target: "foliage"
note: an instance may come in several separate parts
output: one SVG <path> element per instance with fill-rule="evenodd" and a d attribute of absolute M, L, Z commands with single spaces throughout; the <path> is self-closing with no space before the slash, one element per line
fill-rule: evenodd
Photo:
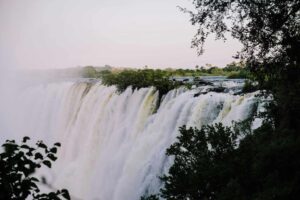
<path fill-rule="evenodd" d="M 191 15 L 191 21 L 193 25 L 198 25 L 198 31 L 192 43 L 194 46 L 199 47 L 200 53 L 202 52 L 204 43 L 208 35 L 212 33 L 216 35 L 218 39 L 225 39 L 225 34 L 230 32 L 232 36 L 240 41 L 243 45 L 244 58 L 253 59 L 257 61 L 261 58 L 264 60 L 267 58 L 274 58 L 281 54 L 292 53 L 288 52 L 299 45 L 299 14 L 300 4 L 298 0 L 290 0 L 286 1 L 272 0 L 267 1 L 255 0 L 250 1 L 244 0 L 222 0 L 218 1 L 202 0 L 193 0 L 196 10 L 195 12 L 184 10 Z M 296 44 L 291 44 L 294 40 Z"/>
<path fill-rule="evenodd" d="M 0 155 L 0 199 L 11 200 L 20 200 L 29 198 L 37 200 L 51 200 L 70 199 L 70 195 L 66 189 L 59 190 L 55 192 L 45 193 L 41 193 L 38 185 L 40 181 L 35 177 L 33 175 L 35 171 L 43 165 L 51 168 L 53 162 L 57 159 L 56 155 L 58 146 L 59 148 L 61 143 L 55 143 L 53 147 L 49 148 L 41 141 L 36 142 L 36 147 L 33 147 L 28 144 L 29 137 L 24 137 L 21 144 L 17 144 L 14 140 L 8 140 L 1 146 L 5 149 Z"/>
<path fill-rule="evenodd" d="M 248 93 L 253 92 L 258 90 L 258 85 L 253 82 L 254 81 L 246 80 L 243 87 L 242 92 L 244 93 Z"/>
<path fill-rule="evenodd" d="M 100 71 L 92 70 L 87 67 L 86 75 L 88 75 L 84 77 L 97 78 L 101 78 L 103 84 L 108 85 L 116 85 L 119 92 L 123 91 L 130 86 L 134 89 L 153 86 L 159 91 L 159 95 L 162 96 L 171 90 L 180 86 L 184 86 L 190 88 L 192 84 L 173 81 L 171 79 L 177 76 L 186 76 L 195 77 L 211 75 L 212 76 L 227 76 L 231 78 L 249 78 L 250 74 L 244 67 L 237 63 L 232 63 L 224 68 L 223 69 L 211 66 L 209 69 L 201 68 L 196 68 L 196 70 L 190 69 L 174 69 L 176 70 L 168 69 L 164 70 L 158 69 L 147 69 L 149 68 L 134 70 L 136 69 L 128 69 L 117 71 L 106 70 Z"/>
<path fill-rule="evenodd" d="M 175 156 L 174 163 L 169 170 L 169 174 L 163 176 L 162 179 L 165 185 L 161 192 L 161 197 L 168 199 L 189 199 L 193 200 L 204 199 L 215 199 L 218 193 L 222 192 L 223 182 L 228 182 L 234 172 L 234 163 L 230 158 L 234 156 L 234 152 L 236 145 L 236 135 L 228 128 L 224 127 L 220 124 L 216 124 L 215 126 L 205 126 L 199 130 L 191 128 L 187 129 L 185 126 L 180 128 L 180 135 L 178 138 L 178 142 L 176 142 L 167 149 L 167 155 L 171 156 Z"/>
<path fill-rule="evenodd" d="M 91 66 L 88 66 L 84 68 L 83 71 L 83 77 L 88 78 L 97 78 L 98 74 L 98 73 L 95 68 Z"/>
<path fill-rule="evenodd" d="M 243 49 L 236 57 L 245 61 L 247 67 L 254 75 L 254 79 L 259 83 L 259 87 L 272 94 L 274 98 L 274 107 L 269 107 L 275 111 L 273 116 L 275 125 L 281 129 L 286 128 L 296 130 L 300 130 L 300 99 L 299 95 L 300 89 L 300 25 L 300 0 L 289 0 L 285 1 L 277 0 L 270 0 L 266 1 L 256 0 L 222 0 L 218 1 L 204 0 L 193 0 L 196 10 L 194 11 L 183 10 L 190 14 L 192 24 L 198 26 L 198 30 L 192 42 L 193 46 L 198 48 L 200 54 L 203 53 L 203 45 L 208 35 L 215 34 L 218 39 L 225 39 L 226 33 L 231 33 L 232 37 L 238 40 L 243 44 Z"/>
<path fill-rule="evenodd" d="M 124 69 L 112 70 L 112 67 L 108 70 L 99 70 L 101 69 L 96 70 L 96 67 L 88 66 L 83 69 L 83 77 L 88 78 L 101 78 L 110 74 L 114 74 L 115 75 L 121 73 L 125 71 L 133 74 L 140 75 L 136 72 L 140 72 L 142 71 L 147 74 L 153 73 L 160 78 L 165 78 L 183 76 L 189 76 L 193 77 L 202 76 L 226 76 L 229 78 L 251 78 L 250 74 L 248 70 L 243 63 L 237 63 L 233 62 L 222 68 L 218 68 L 218 67 L 207 64 L 206 67 L 202 66 L 201 67 L 197 66 L 193 69 L 170 69 L 172 68 L 164 69 L 149 69 L 148 67 L 143 69 Z"/>
<path fill-rule="evenodd" d="M 191 15 L 191 23 L 198 26 L 197 34 L 192 42 L 193 46 L 198 48 L 199 54 L 203 53 L 203 44 L 210 33 L 215 34 L 218 39 L 225 39 L 225 35 L 229 32 L 243 44 L 243 50 L 236 56 L 245 61 L 247 68 L 251 74 L 253 81 L 257 82 L 257 86 L 250 81 L 246 83 L 244 90 L 250 91 L 255 87 L 265 90 L 264 94 L 273 96 L 271 101 L 265 104 L 266 111 L 260 114 L 264 121 L 261 127 L 255 130 L 251 130 L 251 120 L 236 124 L 231 130 L 218 125 L 214 127 L 197 129 L 181 127 L 178 141 L 167 150 L 167 155 L 174 157 L 174 163 L 171 167 L 169 173 L 163 176 L 162 180 L 165 185 L 161 190 L 160 196 L 168 200 L 184 199 L 213 200 L 281 200 L 290 199 L 295 200 L 300 198 L 300 175 L 299 171 L 300 165 L 299 155 L 300 151 L 300 65 L 300 0 L 289 0 L 285 1 L 275 0 L 262 1 L 258 0 L 222 0 L 218 1 L 204 0 L 193 0 L 196 10 L 194 11 L 183 10 Z M 215 154 L 217 145 L 223 147 L 219 154 Z M 212 143 L 210 136 L 216 139 L 217 143 Z M 237 146 L 237 135 L 241 139 Z"/>
<path fill-rule="evenodd" d="M 300 160 L 298 156 L 300 152 L 300 137 L 296 134 L 292 134 L 287 136 L 282 132 L 276 132 L 273 127 L 267 124 L 252 132 L 251 127 L 251 121 L 245 121 L 236 125 L 234 130 L 219 124 L 212 126 L 205 126 L 200 129 L 181 127 L 177 142 L 167 149 L 167 155 L 174 157 L 174 163 L 169 170 L 168 174 L 163 175 L 161 179 L 164 184 L 159 196 L 167 200 L 180 200 L 184 199 L 195 200 L 252 200 L 290 199 L 294 200 L 299 199 L 300 195 L 298 189 L 300 186 L 300 174 L 297 172 L 300 166 Z M 148 198 L 144 197 L 144 200 L 158 199 L 158 197 L 153 195 Z M 239 142 L 237 137 L 244 137 Z"/>
<path fill-rule="evenodd" d="M 118 73 L 114 73 L 107 71 L 102 75 L 102 83 L 106 85 L 116 85 L 118 90 L 121 92 L 125 90 L 126 88 L 130 86 L 134 89 L 137 89 L 145 87 L 154 86 L 159 92 L 160 96 L 164 95 L 165 94 L 169 91 L 179 86 L 179 84 L 168 79 L 170 78 L 161 70 L 157 70 L 145 69 L 143 70 L 125 70 Z"/>
<path fill-rule="evenodd" d="M 244 69 L 243 70 L 237 71 L 232 72 L 228 73 L 227 78 L 232 79 L 249 79 L 251 76 L 250 72 Z"/>

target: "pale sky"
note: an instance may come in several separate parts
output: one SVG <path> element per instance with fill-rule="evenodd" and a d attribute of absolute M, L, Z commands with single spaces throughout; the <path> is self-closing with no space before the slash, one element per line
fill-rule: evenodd
<path fill-rule="evenodd" d="M 62 68 L 91 65 L 100 66 L 107 64 L 114 66 L 133 67 L 142 67 L 146 65 L 157 68 L 175 67 L 191 68 L 209 63 L 222 67 L 233 60 L 232 56 L 240 49 L 241 45 L 236 41 L 230 39 L 225 43 L 221 41 L 214 41 L 212 37 L 206 44 L 206 50 L 203 56 L 198 57 L 195 49 L 190 48 L 192 38 L 196 29 L 190 24 L 188 15 L 181 12 L 176 6 L 191 7 L 191 2 L 187 0 L 0 0 L 0 67 L 37 68 L 41 69 L 52 68 Z"/>

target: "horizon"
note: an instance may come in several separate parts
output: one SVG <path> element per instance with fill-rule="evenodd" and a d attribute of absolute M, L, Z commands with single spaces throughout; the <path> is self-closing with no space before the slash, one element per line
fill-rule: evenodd
<path fill-rule="evenodd" d="M 189 16 L 179 10 L 178 6 L 190 8 L 192 3 L 187 0 L 166 0 L 162 2 L 158 0 L 149 2 L 145 0 L 133 0 L 128 3 L 123 0 L 104 1 L 94 0 L 67 0 L 63 2 L 56 0 L 49 1 L 45 0 L 30 0 L 26 1 L 10 0 L 0 0 L 0 25 L 3 30 L 0 34 L 0 68 L 42 69 L 67 68 L 82 66 L 100 66 L 109 65 L 119 67 L 141 68 L 147 65 L 153 68 L 192 68 L 210 63 L 221 68 L 235 60 L 231 57 L 241 48 L 241 44 L 230 37 L 226 43 L 209 38 L 205 46 L 205 53 L 198 58 L 196 50 L 191 48 L 191 40 L 196 31 L 189 21 Z"/>

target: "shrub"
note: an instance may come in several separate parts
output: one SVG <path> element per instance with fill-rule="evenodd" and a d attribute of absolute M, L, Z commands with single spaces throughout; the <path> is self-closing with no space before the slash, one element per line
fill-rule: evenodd
<path fill-rule="evenodd" d="M 59 148 L 61 143 L 55 143 L 53 147 L 49 148 L 41 141 L 37 142 L 35 147 L 29 146 L 27 143 L 30 137 L 24 137 L 21 144 L 17 144 L 14 140 L 8 140 L 1 146 L 5 149 L 0 155 L 0 199 L 11 200 L 20 200 L 30 198 L 36 200 L 56 200 L 65 199 L 70 200 L 70 195 L 66 189 L 58 190 L 55 192 L 45 193 L 41 193 L 38 184 L 40 183 L 39 179 L 33 176 L 34 173 L 37 169 L 42 167 L 43 165 L 51 168 L 53 162 L 57 159 L 56 155 L 58 146 Z"/>

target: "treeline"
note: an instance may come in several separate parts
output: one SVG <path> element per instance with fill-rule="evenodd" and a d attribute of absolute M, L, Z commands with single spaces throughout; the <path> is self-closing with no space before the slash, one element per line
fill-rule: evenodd
<path fill-rule="evenodd" d="M 152 86 L 154 86 L 159 92 L 160 97 L 161 97 L 169 91 L 178 87 L 183 84 L 170 80 L 168 74 L 166 74 L 166 71 L 160 70 L 145 69 L 141 70 L 124 70 L 120 72 L 116 73 L 114 73 L 110 71 L 105 71 L 101 72 L 100 77 L 104 85 L 109 85 L 107 86 L 115 85 L 117 88 L 119 92 L 123 92 L 126 88 L 130 86 L 134 89 L 138 89 L 147 87 Z"/>
<path fill-rule="evenodd" d="M 83 77 L 88 78 L 97 78 L 101 79 L 102 83 L 108 86 L 115 85 L 119 92 L 123 92 L 126 88 L 130 86 L 134 89 L 138 89 L 152 86 L 156 88 L 159 92 L 160 97 L 167 93 L 167 92 L 180 86 L 184 86 L 191 89 L 192 84 L 190 83 L 171 80 L 175 77 L 188 77 L 211 76 L 226 76 L 229 78 L 251 78 L 250 72 L 248 70 L 243 64 L 239 63 L 231 63 L 224 68 L 220 68 L 213 66 L 209 65 L 205 67 L 198 67 L 197 65 L 195 69 L 149 69 L 147 66 L 143 69 L 115 69 L 111 67 L 108 71 L 105 67 L 105 69 L 97 68 L 90 66 L 84 68 L 83 73 Z M 249 87 L 253 88 L 251 84 L 246 84 L 247 88 Z M 248 92 L 250 91 L 246 90 L 244 91 Z"/>
<path fill-rule="evenodd" d="M 154 73 L 161 78 L 184 76 L 196 77 L 197 76 L 225 76 L 228 78 L 250 78 L 251 74 L 245 64 L 241 63 L 232 62 L 225 67 L 221 68 L 208 64 L 204 67 L 205 66 L 197 66 L 193 69 L 175 69 L 171 68 L 161 69 L 152 69 L 146 66 L 142 69 L 134 69 L 126 68 L 124 69 L 120 68 L 116 68 L 110 67 L 108 70 L 107 67 L 101 68 L 97 68 L 90 66 L 84 67 L 83 72 L 83 77 L 88 78 L 101 78 L 109 72 L 117 74 L 123 72 L 121 71 L 126 71 L 126 73 L 132 72 L 132 74 L 140 75 L 137 72 L 145 71 L 145 73 Z"/>

